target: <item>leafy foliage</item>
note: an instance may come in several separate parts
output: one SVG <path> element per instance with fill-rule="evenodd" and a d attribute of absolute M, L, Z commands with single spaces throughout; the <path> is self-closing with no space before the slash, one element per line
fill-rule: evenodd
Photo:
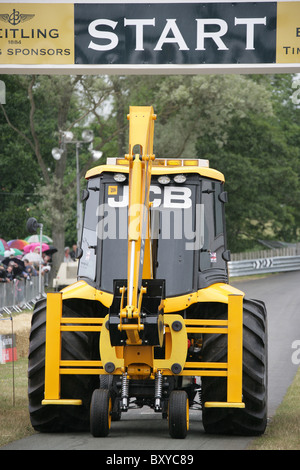
<path fill-rule="evenodd" d="M 300 158 L 299 108 L 291 101 L 293 75 L 255 75 L 251 76 L 233 75 L 175 75 L 171 76 L 99 76 L 3 76 L 7 92 L 7 104 L 0 108 L 1 153 L 0 166 L 0 236 L 5 239 L 26 237 L 25 222 L 30 215 L 44 222 L 44 231 L 52 235 L 61 255 L 65 243 L 72 245 L 76 239 L 76 175 L 75 144 L 68 144 L 60 161 L 52 159 L 51 149 L 61 145 L 61 131 L 72 130 L 75 139 L 80 140 L 82 130 L 88 128 L 94 131 L 94 149 L 103 151 L 103 157 L 95 163 L 85 144 L 81 145 L 79 154 L 82 187 L 86 170 L 105 161 L 109 156 L 122 156 L 127 150 L 128 133 L 126 116 L 130 105 L 153 105 L 158 118 L 156 122 L 154 149 L 156 156 L 171 157 L 193 157 L 208 158 L 211 165 L 225 174 L 229 200 L 227 207 L 227 220 L 229 247 L 232 251 L 241 251 L 254 246 L 259 238 L 275 238 L 294 242 L 299 236 L 299 188 Z"/>
<path fill-rule="evenodd" d="M 210 160 L 212 166 L 218 168 L 225 175 L 229 197 L 227 212 L 228 243 L 231 250 L 235 252 L 254 247 L 259 239 L 277 239 L 288 242 L 293 242 L 297 240 L 299 223 L 299 148 L 296 129 L 293 119 L 299 110 L 291 108 L 290 100 L 278 102 L 279 91 L 275 88 L 273 98 L 275 114 L 267 119 L 257 113 L 249 112 L 242 120 L 238 117 L 233 118 L 228 129 L 228 137 L 224 145 L 218 146 L 216 142 L 206 137 L 198 142 L 197 148 L 200 153 L 205 153 Z M 281 119 L 285 113 L 287 120 Z"/>

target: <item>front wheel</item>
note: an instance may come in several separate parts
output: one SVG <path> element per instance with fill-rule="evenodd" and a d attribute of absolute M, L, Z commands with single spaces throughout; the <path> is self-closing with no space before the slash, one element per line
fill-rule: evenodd
<path fill-rule="evenodd" d="M 175 390 L 171 392 L 169 399 L 168 419 L 169 421 L 169 432 L 171 437 L 179 439 L 183 439 L 186 437 L 189 426 L 189 404 L 188 397 L 186 392 L 181 390 Z"/>
<path fill-rule="evenodd" d="M 111 425 L 112 402 L 110 393 L 108 389 L 96 389 L 93 393 L 90 408 L 90 428 L 91 434 L 95 437 L 105 437 L 108 435 Z"/>

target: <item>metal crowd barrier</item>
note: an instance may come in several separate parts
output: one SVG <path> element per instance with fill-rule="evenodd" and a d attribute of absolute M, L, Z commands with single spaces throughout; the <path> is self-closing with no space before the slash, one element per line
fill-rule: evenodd
<path fill-rule="evenodd" d="M 11 282 L 0 283 L 0 315 L 4 313 L 9 314 L 13 312 L 13 311 L 20 312 L 24 309 L 32 309 L 36 302 L 39 297 L 39 276 L 31 277 L 31 280 L 25 279 L 20 280 L 16 279 Z M 43 285 L 42 287 L 42 292 L 44 292 Z"/>
<path fill-rule="evenodd" d="M 15 280 L 12 282 L 0 283 L 0 315 L 4 313 L 9 314 L 15 311 L 20 312 L 24 309 L 32 309 L 40 296 L 39 276 L 35 276 L 29 280 Z M 300 256 L 280 256 L 282 257 L 263 258 L 247 260 L 231 261 L 228 264 L 230 278 L 240 276 L 290 271 L 300 270 Z M 44 278 L 42 278 L 42 293 L 44 293 Z"/>
<path fill-rule="evenodd" d="M 229 272 L 229 276 L 232 277 L 270 273 L 290 271 L 300 270 L 300 256 L 280 256 L 282 257 L 263 258 L 247 260 L 233 261 L 228 263 Z"/>

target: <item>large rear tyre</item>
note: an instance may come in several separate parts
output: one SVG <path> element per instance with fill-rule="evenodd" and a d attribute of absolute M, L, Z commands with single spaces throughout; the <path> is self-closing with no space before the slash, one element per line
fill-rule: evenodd
<path fill-rule="evenodd" d="M 90 428 L 91 434 L 95 437 L 105 437 L 108 435 L 111 425 L 112 401 L 110 393 L 108 389 L 96 389 L 93 393 L 91 402 L 90 411 Z"/>
<path fill-rule="evenodd" d="M 91 396 L 93 391 L 99 384 L 99 379 L 93 376 L 66 375 L 61 377 L 61 398 L 81 398 L 83 403 L 81 406 L 43 405 L 41 403 L 44 398 L 45 374 L 45 345 L 46 323 L 46 300 L 43 299 L 37 303 L 33 313 L 30 337 L 28 368 L 28 387 L 29 409 L 31 423 L 34 429 L 40 432 L 52 432 L 85 431 L 89 431 L 89 411 Z M 93 349 L 92 339 L 90 335 L 79 332 L 63 333 L 62 344 L 62 358 L 74 360 L 79 359 L 92 359 Z M 64 306 L 63 313 L 64 316 L 78 316 L 75 312 Z"/>
<path fill-rule="evenodd" d="M 252 436 L 263 434 L 267 424 L 267 326 L 266 309 L 262 302 L 244 299 L 243 316 L 243 400 L 245 404 L 245 409 L 205 408 L 204 405 L 202 416 L 204 429 L 207 433 Z M 226 335 L 205 335 L 203 341 L 203 362 L 227 362 L 227 340 Z M 227 379 L 222 377 L 202 377 L 202 397 L 203 405 L 207 401 L 227 401 Z M 225 318 L 223 314 L 218 319 Z"/>
<path fill-rule="evenodd" d="M 181 390 L 175 390 L 170 393 L 168 415 L 169 431 L 171 438 L 183 439 L 186 437 L 189 426 L 189 404 L 188 397 L 186 392 Z"/>

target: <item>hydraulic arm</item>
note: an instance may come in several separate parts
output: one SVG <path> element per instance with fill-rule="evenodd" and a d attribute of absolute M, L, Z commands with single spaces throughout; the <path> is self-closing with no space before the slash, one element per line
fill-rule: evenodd
<path fill-rule="evenodd" d="M 120 287 L 118 283 L 115 288 L 120 290 L 121 297 L 119 309 L 110 316 L 111 339 L 113 344 L 124 344 L 124 337 L 121 333 L 126 332 L 127 337 L 126 345 L 141 345 L 143 341 L 153 345 L 161 343 L 159 330 L 162 330 L 162 321 L 159 312 L 152 312 L 153 316 L 149 318 L 141 312 L 143 296 L 146 294 L 150 295 L 153 287 L 157 288 L 158 282 L 153 282 L 151 246 L 150 223 L 150 217 L 149 213 L 150 205 L 149 198 L 152 164 L 155 158 L 153 150 L 154 121 L 156 117 L 152 107 L 130 107 L 130 112 L 127 116 L 130 122 L 129 131 L 129 152 L 125 157 L 129 162 L 129 195 L 128 218 L 128 257 L 127 282 Z M 147 285 L 141 281 L 147 278 Z M 119 293 L 114 291 L 117 298 Z"/>
<path fill-rule="evenodd" d="M 130 344 L 141 344 L 139 333 L 144 327 L 140 322 L 142 297 L 146 290 L 146 287 L 142 287 L 141 282 L 143 271 L 145 252 L 146 231 L 149 232 L 149 195 L 151 176 L 152 162 L 154 158 L 153 149 L 154 121 L 156 118 L 152 107 L 130 107 L 130 112 L 128 118 L 130 122 L 129 143 L 129 153 L 125 158 L 129 160 L 129 192 L 128 223 L 128 283 L 127 304 L 125 308 L 121 304 L 120 320 L 120 330 L 126 330 Z M 136 319 L 136 323 L 126 324 L 122 321 L 125 319 Z M 151 264 L 149 261 L 149 248 L 148 251 L 148 277 L 152 277 L 149 271 Z M 138 153 L 134 153 L 137 149 Z"/>

